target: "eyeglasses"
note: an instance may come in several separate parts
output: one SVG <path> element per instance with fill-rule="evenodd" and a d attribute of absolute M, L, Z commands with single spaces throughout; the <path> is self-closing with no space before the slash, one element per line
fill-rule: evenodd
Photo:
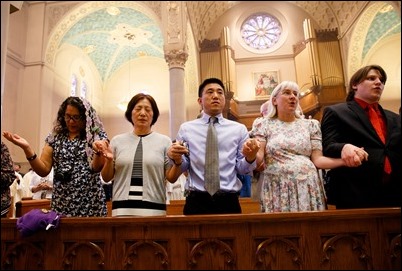
<path fill-rule="evenodd" d="M 75 122 L 82 120 L 82 116 L 80 115 L 70 115 L 66 114 L 64 117 L 64 120 L 67 122 L 71 120 L 73 120 Z"/>

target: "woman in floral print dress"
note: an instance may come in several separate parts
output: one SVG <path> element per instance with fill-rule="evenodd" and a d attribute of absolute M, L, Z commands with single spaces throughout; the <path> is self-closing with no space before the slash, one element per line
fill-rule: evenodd
<path fill-rule="evenodd" d="M 53 192 L 51 204 L 51 209 L 66 216 L 79 217 L 98 217 L 107 215 L 107 210 L 105 196 L 100 177 L 100 172 L 104 164 L 104 157 L 100 156 L 93 152 L 93 144 L 95 141 L 108 147 L 108 142 L 107 135 L 99 118 L 96 112 L 89 102 L 83 98 L 70 96 L 61 105 L 58 111 L 57 118 L 52 133 L 47 136 L 45 140 L 46 143 L 39 158 L 26 140 L 18 135 L 7 132 L 3 132 L 4 137 L 24 150 L 26 157 L 34 171 L 41 176 L 47 176 L 53 166 L 54 170 L 54 175 Z"/>
<path fill-rule="evenodd" d="M 322 184 L 316 168 L 322 168 L 329 169 L 345 165 L 341 158 L 336 159 L 323 156 L 320 125 L 316 119 L 304 119 L 299 103 L 299 87 L 295 82 L 284 81 L 275 88 L 271 94 L 266 117 L 256 119 L 250 132 L 250 136 L 258 139 L 261 143 L 261 147 L 257 157 L 257 167 L 264 163 L 262 175 L 259 180 L 263 182 L 261 187 L 260 198 L 262 212 L 289 212 L 322 210 L 326 209 L 325 197 Z M 361 150 L 360 156 L 366 155 L 365 151 Z"/>

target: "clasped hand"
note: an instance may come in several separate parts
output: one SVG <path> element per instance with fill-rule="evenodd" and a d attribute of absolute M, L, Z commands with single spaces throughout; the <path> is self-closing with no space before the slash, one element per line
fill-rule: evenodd
<path fill-rule="evenodd" d="M 249 138 L 243 145 L 242 153 L 246 158 L 246 160 L 250 162 L 255 160 L 256 158 L 256 156 L 260 148 L 260 143 L 257 139 L 253 138 Z"/>
<path fill-rule="evenodd" d="M 180 164 L 182 161 L 182 155 L 189 155 L 189 151 L 187 147 L 185 147 L 181 141 L 177 141 L 173 143 L 168 150 L 167 154 L 170 159 L 175 160 L 173 161 L 177 164 Z"/>
<path fill-rule="evenodd" d="M 37 190 L 50 190 L 52 189 L 52 185 L 51 187 L 47 182 L 43 182 L 39 184 L 38 184 L 37 188 L 39 189 Z"/>
<path fill-rule="evenodd" d="M 360 166 L 363 162 L 368 160 L 368 154 L 364 149 L 363 147 L 360 148 L 355 146 L 351 144 L 345 144 L 341 152 L 341 157 L 345 164 L 349 167 L 355 167 Z"/>
<path fill-rule="evenodd" d="M 98 155 L 103 156 L 108 159 L 113 159 L 113 154 L 111 149 L 109 146 L 109 142 L 106 140 L 95 140 L 93 144 L 93 148 L 94 152 L 100 154 Z"/>

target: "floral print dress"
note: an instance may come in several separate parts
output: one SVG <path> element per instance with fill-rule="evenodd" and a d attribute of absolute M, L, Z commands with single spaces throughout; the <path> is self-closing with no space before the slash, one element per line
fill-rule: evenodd
<path fill-rule="evenodd" d="M 297 119 L 292 122 L 284 122 L 276 118 L 263 118 L 254 124 L 249 136 L 266 141 L 265 158 L 266 167 L 259 180 L 263 182 L 260 197 L 261 206 L 262 212 L 292 212 L 301 211 L 326 210 L 324 194 L 318 172 L 310 157 L 313 149 L 322 150 L 322 140 L 320 126 L 319 122 L 314 119 Z"/>
<path fill-rule="evenodd" d="M 105 193 L 101 183 L 100 174 L 92 171 L 87 152 L 88 147 L 87 141 L 79 138 L 71 140 L 64 134 L 59 134 L 54 136 L 51 135 L 47 137 L 46 141 L 53 149 L 53 159 L 54 175 L 53 192 L 51 205 L 51 209 L 62 214 L 67 216 L 78 217 L 107 216 L 107 210 Z"/>

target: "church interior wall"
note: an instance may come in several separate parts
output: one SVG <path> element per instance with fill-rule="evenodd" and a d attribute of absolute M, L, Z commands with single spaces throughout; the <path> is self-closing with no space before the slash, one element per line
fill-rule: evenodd
<path fill-rule="evenodd" d="M 119 100 L 131 95 L 130 90 L 147 90 L 157 101 L 161 115 L 154 127 L 155 131 L 169 135 L 169 126 L 172 110 L 169 106 L 170 93 L 169 84 L 169 69 L 165 59 L 142 58 L 125 66 L 105 82 L 100 81 L 93 66 L 83 53 L 73 49 L 61 47 L 53 63 L 46 63 L 46 50 L 53 45 L 49 39 L 50 35 L 61 26 L 56 23 L 63 20 L 65 15 L 79 6 L 80 2 L 56 2 L 48 3 L 24 4 L 20 10 L 9 15 L 9 31 L 2 108 L 2 130 L 9 130 L 24 135 L 39 153 L 44 143 L 44 138 L 51 128 L 59 106 L 69 93 L 70 87 L 70 77 L 73 72 L 90 83 L 89 93 L 91 101 L 96 109 L 100 113 L 110 137 L 123 132 L 131 130 L 131 126 L 124 117 L 124 112 L 115 107 Z M 273 2 L 243 2 L 234 6 L 217 19 L 207 32 L 206 39 L 216 39 L 220 37 L 224 26 L 229 26 L 230 44 L 234 54 L 236 85 L 236 98 L 242 101 L 255 100 L 252 72 L 278 71 L 280 80 L 299 80 L 299 71 L 303 66 L 296 66 L 293 45 L 303 40 L 303 20 L 310 16 L 305 11 L 289 2 L 277 1 Z M 238 28 L 241 21 L 255 10 L 271 11 L 285 24 L 284 39 L 279 42 L 283 44 L 266 55 L 246 51 L 239 40 Z M 400 93 L 401 72 L 400 65 L 400 33 L 374 44 L 360 66 L 374 63 L 382 65 L 388 73 L 389 77 L 382 101 L 384 107 L 398 113 L 401 98 Z M 189 54 L 184 70 L 185 74 L 185 98 L 187 119 L 194 119 L 200 110 L 197 100 L 200 77 L 199 41 L 188 24 L 187 31 L 188 50 Z M 346 78 L 354 71 L 349 71 L 349 45 L 358 41 L 352 33 L 355 29 L 352 25 L 340 40 Z M 9 146 L 13 159 L 18 162 L 25 162 L 24 153 L 14 146 Z M 53 13 L 49 15 L 47 5 L 58 6 L 65 11 L 64 15 Z M 148 12 L 154 12 L 158 16 L 157 4 L 149 8 Z M 311 19 L 314 26 L 318 27 L 317 22 Z M 48 19 L 44 16 L 55 16 Z"/>

